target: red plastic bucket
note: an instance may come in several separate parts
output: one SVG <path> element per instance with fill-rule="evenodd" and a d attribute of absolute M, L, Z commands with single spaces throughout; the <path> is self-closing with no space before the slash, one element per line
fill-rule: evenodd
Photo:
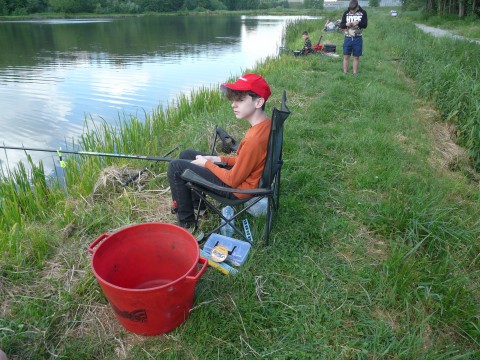
<path fill-rule="evenodd" d="M 111 234 L 104 234 L 99 237 L 89 246 L 88 250 L 92 255 L 91 263 L 92 269 L 119 322 L 129 331 L 143 335 L 155 335 L 168 332 L 182 324 L 188 318 L 193 302 L 194 292 L 196 283 L 206 270 L 207 260 L 199 257 L 199 248 L 196 239 L 185 229 L 171 224 L 159 223 L 146 223 L 128 227 Z"/>

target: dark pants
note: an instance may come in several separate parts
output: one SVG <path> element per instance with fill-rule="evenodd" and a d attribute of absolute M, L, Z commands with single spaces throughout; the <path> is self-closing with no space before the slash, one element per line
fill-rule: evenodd
<path fill-rule="evenodd" d="M 195 159 L 197 155 L 208 155 L 208 154 L 188 149 L 189 150 L 182 151 L 179 158 L 170 162 L 168 167 L 167 176 L 170 184 L 172 199 L 177 203 L 177 215 L 179 222 L 195 222 L 194 206 L 198 206 L 199 200 L 189 188 L 185 185 L 186 181 L 181 178 L 181 174 L 187 169 L 190 169 L 207 180 L 217 185 L 224 186 L 229 186 L 224 183 L 209 170 L 206 168 L 192 164 L 191 161 Z M 215 192 L 224 197 L 235 198 L 233 194 L 215 191 Z"/>
<path fill-rule="evenodd" d="M 345 36 L 343 46 L 343 54 L 346 55 L 352 55 L 356 57 L 362 56 L 363 44 L 363 37 L 361 36 L 353 37 L 349 37 Z"/>

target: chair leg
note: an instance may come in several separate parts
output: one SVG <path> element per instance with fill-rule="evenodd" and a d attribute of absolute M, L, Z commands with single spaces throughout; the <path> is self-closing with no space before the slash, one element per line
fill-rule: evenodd
<path fill-rule="evenodd" d="M 280 169 L 275 179 L 274 185 L 275 189 L 274 196 L 275 197 L 274 208 L 276 211 L 279 207 L 280 195 L 280 183 L 281 173 L 281 169 Z"/>
<path fill-rule="evenodd" d="M 269 245 L 269 241 L 270 233 L 272 227 L 273 215 L 274 201 L 273 199 L 269 197 L 268 199 L 268 203 L 266 216 L 265 221 L 265 243 L 267 247 Z"/>

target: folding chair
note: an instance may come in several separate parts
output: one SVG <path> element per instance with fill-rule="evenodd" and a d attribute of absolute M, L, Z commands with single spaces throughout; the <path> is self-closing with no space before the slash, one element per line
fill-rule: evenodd
<path fill-rule="evenodd" d="M 268 199 L 267 209 L 265 223 L 265 242 L 268 246 L 274 212 L 279 209 L 281 168 L 283 164 L 282 155 L 284 122 L 291 113 L 286 104 L 286 93 L 284 89 L 283 93 L 281 109 L 273 108 L 271 122 L 271 126 L 268 144 L 266 162 L 258 188 L 245 190 L 219 186 L 208 181 L 203 178 L 190 169 L 185 170 L 181 176 L 187 183 L 186 185 L 220 217 L 225 221 L 208 233 L 207 237 L 224 226 L 231 225 L 236 233 L 242 237 L 246 241 L 250 242 L 247 236 L 234 224 L 234 220 L 240 218 L 245 212 L 264 198 Z M 208 198 L 209 196 L 224 206 L 229 205 L 236 208 L 238 210 L 231 219 L 227 219 L 222 215 L 221 208 L 217 208 Z M 249 198 L 237 198 L 233 199 L 224 197 L 217 194 L 213 190 L 221 191 L 229 193 L 239 193 L 253 195 Z M 239 210 L 240 205 L 244 205 L 243 209 Z M 198 222 L 198 211 L 196 214 Z M 246 203 L 251 200 L 248 206 Z"/>

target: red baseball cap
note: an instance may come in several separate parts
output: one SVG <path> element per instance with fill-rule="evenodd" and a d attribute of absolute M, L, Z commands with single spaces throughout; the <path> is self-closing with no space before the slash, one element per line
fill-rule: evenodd
<path fill-rule="evenodd" d="M 230 89 L 238 91 L 251 91 L 263 98 L 266 102 L 269 97 L 270 97 L 271 93 L 270 87 L 264 78 L 257 74 L 245 74 L 239 77 L 235 83 L 224 83 L 221 87 L 225 87 Z"/>

